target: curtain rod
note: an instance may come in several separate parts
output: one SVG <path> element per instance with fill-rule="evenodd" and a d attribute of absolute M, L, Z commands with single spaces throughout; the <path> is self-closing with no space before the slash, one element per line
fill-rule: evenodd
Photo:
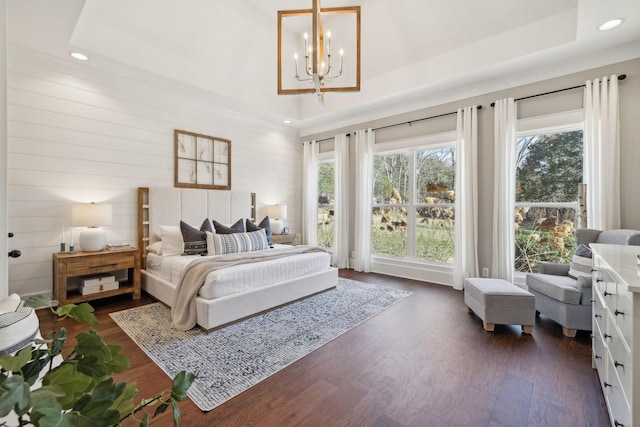
<path fill-rule="evenodd" d="M 583 84 L 581 85 L 575 86 L 556 90 L 538 94 L 517 98 L 514 101 L 516 102 L 522 100 L 524 100 L 541 96 L 552 94 L 561 92 L 580 88 L 584 88 L 587 84 Z M 617 77 L 618 80 L 622 80 L 626 79 L 626 74 L 622 74 Z M 495 102 L 491 102 L 491 107 L 495 107 Z"/>
<path fill-rule="evenodd" d="M 443 117 L 451 115 L 457 114 L 457 111 L 446 113 L 418 119 L 394 124 L 380 127 L 371 129 L 375 131 L 384 129 L 408 124 L 410 126 L 414 123 L 427 120 Z M 482 109 L 482 105 L 477 106 L 478 111 Z"/>
<path fill-rule="evenodd" d="M 385 129 L 389 128 L 408 124 L 410 127 L 414 123 L 427 120 L 443 117 L 451 115 L 457 114 L 457 110 L 453 112 L 445 113 L 441 114 L 404 122 L 388 125 L 371 129 L 374 131 Z M 334 137 L 330 137 L 320 140 L 316 140 L 316 142 L 320 142 L 327 141 L 334 139 Z M 483 108 L 480 104 L 477 108 L 479 111 Z M 350 136 L 350 133 L 348 133 L 347 136 Z"/>

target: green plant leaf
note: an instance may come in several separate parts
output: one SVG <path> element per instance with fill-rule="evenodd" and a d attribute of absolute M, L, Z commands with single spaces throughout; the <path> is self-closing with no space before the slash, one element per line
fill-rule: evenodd
<path fill-rule="evenodd" d="M 61 306 L 57 307 L 54 311 L 57 315 L 61 317 L 65 317 L 69 316 L 71 311 L 76 305 L 74 304 L 68 304 Z"/>
<path fill-rule="evenodd" d="M 119 373 L 123 372 L 129 368 L 130 362 L 128 358 L 124 355 L 119 354 L 114 356 L 111 360 L 106 363 L 111 369 L 114 373 Z"/>
<path fill-rule="evenodd" d="M 58 300 L 53 300 L 43 295 L 32 295 L 25 300 L 25 306 L 37 309 L 45 307 L 54 307 L 58 305 Z"/>
<path fill-rule="evenodd" d="M 69 316 L 73 318 L 77 321 L 86 323 L 92 326 L 98 325 L 99 322 L 93 313 L 94 311 L 93 307 L 87 303 L 83 303 L 79 305 L 74 305 L 69 312 Z"/>
<path fill-rule="evenodd" d="M 132 413 L 134 409 L 134 404 L 133 400 L 138 391 L 135 383 L 130 383 L 125 386 L 124 390 L 112 403 L 110 408 L 118 411 L 121 419 L 124 418 Z"/>
<path fill-rule="evenodd" d="M 23 367 L 31 360 L 32 347 L 28 345 L 19 351 L 15 356 L 7 355 L 0 357 L 0 366 L 6 370 L 10 372 L 21 372 Z"/>
<path fill-rule="evenodd" d="M 102 361 L 93 356 L 85 356 L 77 360 L 77 370 L 82 373 L 89 376 L 97 379 L 101 379 L 106 377 L 112 373 L 112 369 Z"/>
<path fill-rule="evenodd" d="M 143 419 L 140 424 L 140 427 L 148 427 L 148 423 L 149 419 L 148 413 L 145 412 L 143 416 Z"/>
<path fill-rule="evenodd" d="M 168 403 L 163 403 L 159 405 L 154 412 L 153 417 L 151 418 L 155 417 L 160 414 L 165 412 L 169 405 Z"/>
<path fill-rule="evenodd" d="M 48 364 L 51 359 L 51 356 L 48 350 L 44 349 L 39 349 L 31 351 L 31 359 L 22 369 L 22 373 L 26 381 L 32 386 L 40 376 L 42 369 Z"/>
<path fill-rule="evenodd" d="M 35 406 L 41 402 L 51 398 L 56 399 L 65 395 L 64 390 L 60 387 L 56 385 L 46 385 L 35 389 L 31 391 L 31 403 Z"/>
<path fill-rule="evenodd" d="M 66 328 L 62 327 L 58 333 L 56 335 L 51 345 L 51 354 L 54 356 L 61 353 L 62 349 L 67 337 Z"/>
<path fill-rule="evenodd" d="M 43 379 L 43 385 L 56 385 L 64 390 L 65 396 L 58 399 L 64 409 L 68 409 L 72 407 L 76 401 L 80 399 L 84 393 L 90 390 L 95 382 L 92 378 L 82 373 L 77 371 L 75 366 L 70 363 L 63 363 L 58 367 L 48 372 Z"/>
<path fill-rule="evenodd" d="M 28 407 L 30 394 L 29 384 L 25 382 L 23 377 L 20 375 L 12 375 L 3 382 L 0 388 L 1 393 L 0 396 L 0 417 L 3 417 L 7 415 L 15 408 L 17 412 L 23 411 L 24 409 Z"/>
<path fill-rule="evenodd" d="M 58 402 L 56 398 L 50 397 L 41 399 L 34 403 L 31 413 L 31 420 L 33 424 L 42 427 L 61 427 L 67 425 L 62 423 L 63 419 L 63 410 L 62 405 Z"/>
<path fill-rule="evenodd" d="M 171 392 L 171 397 L 177 401 L 181 401 L 186 398 L 186 394 L 188 389 L 196 378 L 194 374 L 182 371 L 174 377 Z"/>

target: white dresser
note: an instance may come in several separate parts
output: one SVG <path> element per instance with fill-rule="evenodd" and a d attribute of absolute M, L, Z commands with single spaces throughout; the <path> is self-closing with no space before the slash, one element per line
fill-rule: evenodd
<path fill-rule="evenodd" d="M 609 413 L 612 426 L 640 427 L 640 275 L 638 274 L 637 257 L 640 253 L 640 246 L 631 246 L 600 244 L 590 244 L 593 252 L 593 365 L 597 370 Z"/>

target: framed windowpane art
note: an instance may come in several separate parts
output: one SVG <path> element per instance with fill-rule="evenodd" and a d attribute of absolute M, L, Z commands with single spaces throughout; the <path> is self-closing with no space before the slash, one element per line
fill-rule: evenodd
<path fill-rule="evenodd" d="M 231 140 L 180 130 L 174 130 L 175 146 L 175 187 L 197 188 L 231 190 Z"/>

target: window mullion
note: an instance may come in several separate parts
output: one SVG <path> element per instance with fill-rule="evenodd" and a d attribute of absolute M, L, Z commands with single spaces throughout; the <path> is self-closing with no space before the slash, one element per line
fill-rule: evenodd
<path fill-rule="evenodd" d="M 409 163 L 408 171 L 410 176 L 409 179 L 409 185 L 408 198 L 406 207 L 407 213 L 407 257 L 411 259 L 416 259 L 416 218 L 415 211 L 416 189 L 416 185 L 417 175 L 415 169 L 415 163 L 416 150 L 410 150 Z"/>

